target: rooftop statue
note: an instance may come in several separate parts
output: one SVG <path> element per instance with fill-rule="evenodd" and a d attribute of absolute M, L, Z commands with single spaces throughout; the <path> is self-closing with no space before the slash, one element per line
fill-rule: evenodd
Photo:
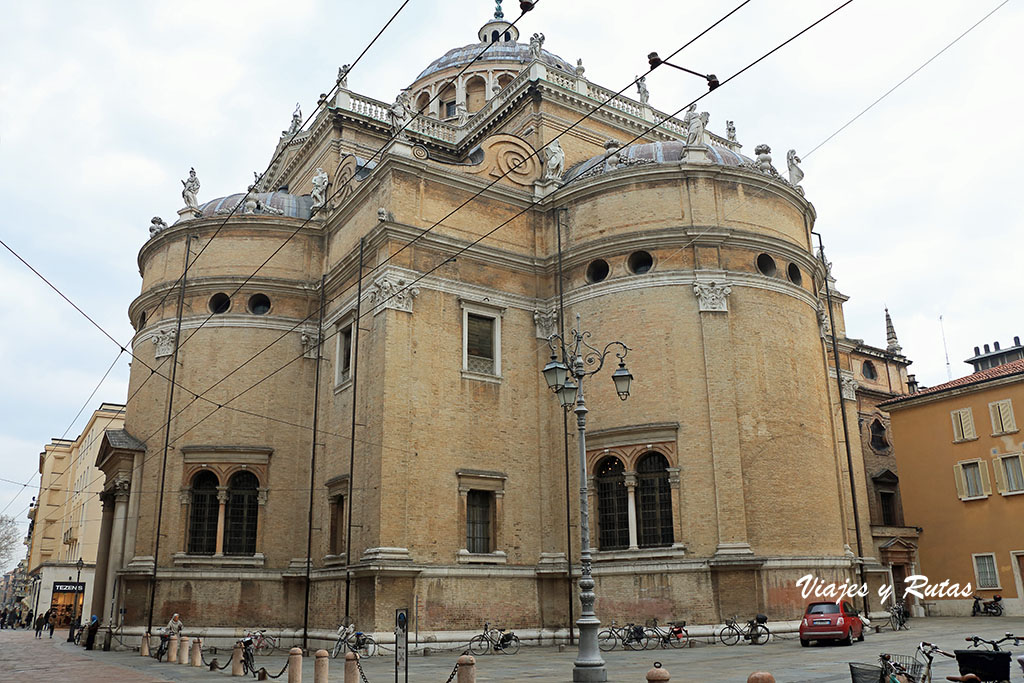
<path fill-rule="evenodd" d="M 150 236 L 153 237 L 169 227 L 166 223 L 162 218 L 158 217 L 154 217 L 151 219 L 150 232 Z"/>
<path fill-rule="evenodd" d="M 695 114 L 690 116 L 687 128 L 687 138 L 686 145 L 693 146 L 704 145 L 704 135 L 707 124 L 709 120 L 709 112 L 702 112 L 698 115 Z"/>
<path fill-rule="evenodd" d="M 189 176 L 187 180 L 182 180 L 183 187 L 182 196 L 185 202 L 185 207 L 198 211 L 197 194 L 200 188 L 200 183 L 194 168 L 190 168 Z"/>
<path fill-rule="evenodd" d="M 348 87 L 347 79 L 348 73 L 351 69 L 351 65 L 345 64 L 339 68 L 337 80 L 337 84 L 339 88 L 347 89 Z"/>
<path fill-rule="evenodd" d="M 542 176 L 543 180 L 560 180 L 564 171 L 565 157 L 564 152 L 557 138 L 547 145 L 544 149 L 544 170 Z"/>
<path fill-rule="evenodd" d="M 584 67 L 582 58 L 578 58 L 575 70 L 575 74 L 577 78 L 582 78 L 585 72 L 585 67 Z"/>
<path fill-rule="evenodd" d="M 735 142 L 736 140 L 736 131 L 733 120 L 726 120 L 727 132 L 727 136 L 728 140 Z"/>
<path fill-rule="evenodd" d="M 789 173 L 789 182 L 802 193 L 804 191 L 799 186 L 799 184 L 805 175 L 798 165 L 802 161 L 792 149 L 787 152 L 787 161 Z"/>
<path fill-rule="evenodd" d="M 457 119 L 457 125 L 462 126 L 466 124 L 470 118 L 468 110 L 464 103 L 458 102 L 455 107 Z"/>
<path fill-rule="evenodd" d="M 326 197 L 329 178 L 325 171 L 321 168 L 317 168 L 312 180 L 312 190 L 311 194 L 312 202 L 312 210 L 316 211 L 323 208 L 326 203 Z"/>
<path fill-rule="evenodd" d="M 649 91 L 646 84 L 646 76 L 642 76 L 637 79 L 636 84 L 638 89 L 640 102 L 646 105 L 649 101 Z"/>
<path fill-rule="evenodd" d="M 412 116 L 410 98 L 411 100 L 410 90 L 407 88 L 401 91 L 396 98 L 395 102 L 389 107 L 388 112 L 389 121 L 396 135 L 410 122 Z"/>
<path fill-rule="evenodd" d="M 293 135 L 301 130 L 302 126 L 302 115 L 300 105 L 301 104 L 297 103 L 292 118 L 289 128 L 285 133 L 285 135 Z"/>
<path fill-rule="evenodd" d="M 776 174 L 777 172 L 772 163 L 771 150 L 769 145 L 761 143 L 755 147 L 756 167 L 763 172 L 771 174 Z"/>
<path fill-rule="evenodd" d="M 543 33 L 534 33 L 530 40 L 529 49 L 531 58 L 535 60 L 541 59 L 541 53 L 542 47 L 545 37 Z"/>

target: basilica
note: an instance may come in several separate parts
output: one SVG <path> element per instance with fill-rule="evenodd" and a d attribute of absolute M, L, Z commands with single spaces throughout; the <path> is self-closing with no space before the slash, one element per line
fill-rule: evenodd
<path fill-rule="evenodd" d="M 864 568 L 877 583 L 884 573 L 870 535 L 868 481 L 861 452 L 855 368 L 837 291 L 829 312 L 824 290 L 831 274 L 814 252 L 815 209 L 800 186 L 799 160 L 762 144 L 742 146 L 731 123 L 694 109 L 677 118 L 651 108 L 642 82 L 634 99 L 592 82 L 583 68 L 548 51 L 541 33 L 525 40 L 498 12 L 469 43 L 434 59 L 390 104 L 351 91 L 346 67 L 307 125 L 298 112 L 273 152 L 270 168 L 247 193 L 205 199 L 196 171 L 184 182 L 184 205 L 174 222 L 156 218 L 138 256 L 142 290 L 127 310 L 136 333 L 123 429 L 107 430 L 96 462 L 105 475 L 103 520 L 92 610 L 106 622 L 141 628 L 182 612 L 190 627 L 288 629 L 304 623 L 325 638 L 347 616 L 363 631 L 391 631 L 396 609 L 407 608 L 417 633 L 478 629 L 485 620 L 532 634 L 564 632 L 579 614 L 580 484 L 587 485 L 597 613 L 603 621 L 719 623 L 734 615 L 795 619 L 804 605 L 795 581 L 809 572 L 829 583 L 852 579 Z M 609 369 L 588 379 L 585 482 L 580 481 L 574 414 L 564 411 L 542 376 L 554 333 L 568 338 L 575 327 L 598 349 L 612 340 L 626 344 L 633 382 L 627 401 L 617 395 Z M 906 361 L 895 348 L 871 356 L 891 386 L 906 386 Z M 841 334 L 838 359 L 827 341 Z"/>

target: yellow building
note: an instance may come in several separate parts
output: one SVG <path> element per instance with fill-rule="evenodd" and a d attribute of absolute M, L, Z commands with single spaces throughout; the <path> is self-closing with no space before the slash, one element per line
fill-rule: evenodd
<path fill-rule="evenodd" d="M 863 460 L 847 466 L 834 406 L 843 403 L 856 425 L 856 398 L 838 399 L 819 323 L 825 269 L 813 254 L 814 206 L 774 166 L 768 144 L 746 157 L 731 125 L 724 136 L 707 129 L 706 111 L 676 119 L 588 80 L 582 70 L 542 48 L 543 35 L 519 44 L 517 29 L 497 18 L 481 27 L 477 42 L 450 51 L 427 67 L 392 105 L 359 95 L 340 74 L 338 91 L 303 130 L 300 119 L 277 143 L 279 157 L 248 199 L 238 194 L 199 203 L 187 184 L 179 220 L 169 227 L 157 218 L 138 257 L 143 287 L 128 312 L 136 333 L 124 432 L 107 435 L 98 460 L 115 506 L 104 526 L 108 604 L 124 609 L 133 628 L 163 622 L 176 610 L 200 627 L 292 627 L 304 621 L 310 483 L 312 479 L 311 628 L 325 638 L 347 613 L 362 629 L 390 631 L 396 608 L 409 607 L 417 631 L 471 630 L 488 620 L 538 634 L 569 626 L 579 556 L 576 445 L 540 372 L 549 358 L 547 338 L 579 315 L 595 341 L 625 341 L 635 385 L 629 401 L 619 401 L 607 376 L 592 384 L 586 461 L 599 615 L 606 621 L 687 620 L 707 624 L 742 613 L 793 619 L 804 607 L 795 580 L 808 572 L 834 582 L 853 577 L 856 514 L 869 526 Z M 177 384 L 170 410 L 168 376 L 175 358 Z M 850 478 L 860 490 L 858 510 L 850 503 Z"/>
<path fill-rule="evenodd" d="M 920 572 L 935 584 L 947 580 L 962 587 L 969 583 L 986 600 L 1001 594 L 1007 614 L 1024 615 L 1022 579 L 1024 572 L 1024 541 L 1018 527 L 1024 513 L 1024 481 L 1022 462 L 1024 445 L 1017 422 L 1024 399 L 1024 359 L 989 368 L 881 405 L 891 416 L 895 448 L 900 469 L 903 504 L 906 518 L 923 529 L 919 539 Z M 966 615 L 971 613 L 971 598 L 927 597 L 932 615 Z"/>
<path fill-rule="evenodd" d="M 94 576 L 100 532 L 100 493 L 103 487 L 104 476 L 96 466 L 96 460 L 106 429 L 118 430 L 123 425 L 125 405 L 103 403 L 91 416 L 80 436 L 75 439 L 53 439 L 39 456 L 40 489 L 29 510 L 28 573 L 32 586 L 32 595 L 28 602 L 37 615 L 51 608 L 55 610 L 57 626 L 67 626 L 72 614 L 82 615 L 93 602 Z"/>

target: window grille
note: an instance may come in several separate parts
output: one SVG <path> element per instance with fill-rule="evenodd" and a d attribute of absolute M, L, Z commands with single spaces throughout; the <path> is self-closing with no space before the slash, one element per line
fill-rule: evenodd
<path fill-rule="evenodd" d="M 258 505 L 258 479 L 250 472 L 239 472 L 232 477 L 229 484 L 224 545 L 224 554 L 229 555 L 254 555 L 256 551 L 256 540 Z"/>
<path fill-rule="evenodd" d="M 466 344 L 467 362 L 467 371 L 486 374 L 495 374 L 494 351 L 494 319 L 470 313 L 467 316 Z"/>
<path fill-rule="evenodd" d="M 491 542 L 491 523 L 492 493 L 487 491 L 469 490 L 467 496 L 467 550 L 471 553 L 492 553 Z"/>
<path fill-rule="evenodd" d="M 219 506 L 217 495 L 218 481 L 216 475 L 208 471 L 202 471 L 194 477 L 191 490 L 191 503 L 188 550 L 188 554 L 207 555 L 215 554 Z"/>
<path fill-rule="evenodd" d="M 882 524 L 887 526 L 899 524 L 896 505 L 896 496 L 895 492 L 889 491 L 880 491 L 879 494 L 882 520 Z"/>
<path fill-rule="evenodd" d="M 999 588 L 998 576 L 993 555 L 976 555 L 975 560 L 979 589 L 992 588 Z"/>
<path fill-rule="evenodd" d="M 598 466 L 596 481 L 598 496 L 598 520 L 599 530 L 598 541 L 600 551 L 629 548 L 628 496 L 624 481 L 624 465 L 618 458 L 610 457 L 601 461 Z"/>
<path fill-rule="evenodd" d="M 671 491 L 667 469 L 668 463 L 664 456 L 659 453 L 652 452 L 644 456 L 637 465 L 638 490 L 636 500 L 639 524 L 638 542 L 641 548 L 649 547 L 670 546 L 674 541 L 672 518 Z"/>

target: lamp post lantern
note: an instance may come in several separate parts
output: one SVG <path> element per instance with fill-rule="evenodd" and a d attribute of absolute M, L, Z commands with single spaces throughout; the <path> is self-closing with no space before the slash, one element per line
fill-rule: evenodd
<path fill-rule="evenodd" d="M 76 621 L 78 617 L 79 586 L 80 582 L 81 572 L 84 566 L 84 561 L 80 557 L 76 564 L 77 574 L 75 585 L 73 608 L 69 629 L 69 634 L 66 642 L 74 642 Z M 82 591 L 82 596 L 84 599 L 84 591 Z"/>
<path fill-rule="evenodd" d="M 584 379 L 599 372 L 612 351 L 619 361 L 619 367 L 612 375 L 616 392 L 622 401 L 628 398 L 632 376 L 623 361 L 630 349 L 623 342 L 613 341 L 600 350 L 588 343 L 589 332 L 582 331 L 580 315 L 576 314 L 576 328 L 570 332 L 571 339 L 564 339 L 559 335 L 553 335 L 548 339 L 552 352 L 551 360 L 542 371 L 548 387 L 557 395 L 564 409 L 575 404 L 578 432 L 580 491 L 581 575 L 578 583 L 582 610 L 576 623 L 579 634 L 578 654 L 574 662 L 573 682 L 607 682 L 607 671 L 599 650 L 597 639 L 600 622 L 594 611 L 595 595 L 589 534 L 589 510 L 586 459 L 586 418 L 588 411 L 584 396 Z"/>

